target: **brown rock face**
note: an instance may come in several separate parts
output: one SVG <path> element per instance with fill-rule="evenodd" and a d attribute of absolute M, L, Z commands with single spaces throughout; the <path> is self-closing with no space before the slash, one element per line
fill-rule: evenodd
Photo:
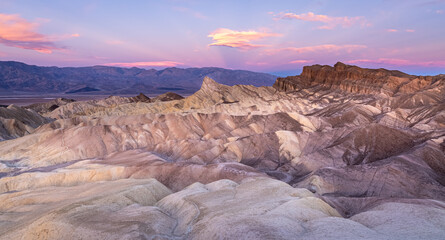
<path fill-rule="evenodd" d="M 338 89 L 348 92 L 366 94 L 371 94 L 382 93 L 386 95 L 391 96 L 399 92 L 404 93 L 411 93 L 426 88 L 439 80 L 443 81 L 444 77 L 439 75 L 434 77 L 428 76 L 417 76 L 411 75 L 398 71 L 382 69 L 371 69 L 361 68 L 356 66 L 348 65 L 338 62 L 333 67 L 325 65 L 321 65 L 305 66 L 301 75 L 277 79 L 273 87 L 280 91 L 293 91 L 316 86 L 320 86 L 334 90 Z"/>
<path fill-rule="evenodd" d="M 140 94 L 134 97 L 130 97 L 130 101 L 133 102 L 150 102 L 151 100 L 151 99 L 142 93 L 140 93 Z"/>
<path fill-rule="evenodd" d="M 143 102 L 147 103 L 160 101 L 161 102 L 176 100 L 180 100 L 184 98 L 180 95 L 172 92 L 168 92 L 163 94 L 162 94 L 155 97 L 151 99 L 142 93 L 134 97 L 130 97 L 130 102 Z"/>
<path fill-rule="evenodd" d="M 161 102 L 165 101 L 180 100 L 184 98 L 180 95 L 172 92 L 168 92 L 163 94 L 162 94 L 152 99 L 152 102 L 161 101 Z"/>

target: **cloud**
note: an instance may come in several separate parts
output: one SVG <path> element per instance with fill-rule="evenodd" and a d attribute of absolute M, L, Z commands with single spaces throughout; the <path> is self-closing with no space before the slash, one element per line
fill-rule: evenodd
<path fill-rule="evenodd" d="M 310 60 L 292 60 L 294 61 L 290 61 L 289 64 L 304 64 L 309 63 L 314 61 Z"/>
<path fill-rule="evenodd" d="M 367 48 L 367 46 L 363 45 L 343 45 L 327 44 L 323 44 L 325 45 L 320 45 L 295 48 L 297 47 L 289 47 L 285 48 L 273 49 L 266 50 L 266 54 L 267 53 L 271 55 L 279 53 L 284 51 L 289 52 L 303 53 L 312 52 L 320 52 L 318 51 L 326 52 L 345 51 L 349 53 L 350 52 L 361 49 Z"/>
<path fill-rule="evenodd" d="M 320 22 L 325 24 L 317 28 L 320 29 L 333 29 L 338 26 L 346 27 L 350 27 L 355 24 L 359 24 L 363 26 L 368 26 L 370 25 L 363 16 L 351 17 L 335 17 L 324 15 L 317 15 L 312 12 L 300 14 L 290 13 L 280 13 L 276 16 L 275 20 L 282 19 L 295 19 L 304 21 L 315 22 Z"/>
<path fill-rule="evenodd" d="M 389 65 L 394 66 L 411 66 L 432 67 L 445 67 L 445 61 L 414 61 L 402 59 L 378 58 L 380 59 L 359 59 L 347 61 L 347 63 L 354 64 L 366 63 L 381 64 Z"/>
<path fill-rule="evenodd" d="M 112 66 L 129 67 L 174 67 L 179 65 L 183 65 L 183 63 L 171 61 L 156 61 L 152 62 L 138 62 L 118 63 L 107 63 L 102 65 L 108 66 Z"/>
<path fill-rule="evenodd" d="M 436 13 L 439 14 L 443 14 L 444 12 L 444 10 L 436 10 Z"/>
<path fill-rule="evenodd" d="M 255 66 L 266 66 L 271 64 L 268 62 L 246 62 L 246 65 Z"/>
<path fill-rule="evenodd" d="M 399 30 L 397 29 L 386 29 L 386 31 L 391 33 L 395 32 L 399 32 Z M 403 31 L 410 33 L 412 33 L 416 31 L 413 29 L 406 29 Z"/>
<path fill-rule="evenodd" d="M 124 44 L 124 42 L 120 40 L 109 40 L 105 41 L 106 44 L 111 45 L 120 45 Z"/>
<path fill-rule="evenodd" d="M 235 48 L 239 48 L 245 50 L 266 46 L 267 45 L 254 44 L 250 42 L 252 41 L 259 40 L 264 38 L 271 37 L 282 36 L 281 34 L 273 33 L 262 32 L 252 31 L 254 30 L 246 31 L 240 31 L 232 30 L 224 28 L 219 28 L 208 35 L 208 37 L 211 37 L 214 42 L 208 46 L 223 46 Z"/>
<path fill-rule="evenodd" d="M 33 50 L 44 53 L 50 53 L 54 50 L 60 50 L 61 48 L 57 47 L 50 37 L 39 33 L 34 30 L 38 27 L 37 23 L 30 22 L 22 18 L 18 15 L 14 14 L 0 14 L 0 43 L 7 46 Z"/>

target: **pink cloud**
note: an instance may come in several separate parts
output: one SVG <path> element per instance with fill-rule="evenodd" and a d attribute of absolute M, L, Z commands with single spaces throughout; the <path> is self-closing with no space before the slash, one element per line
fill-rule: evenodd
<path fill-rule="evenodd" d="M 402 59 L 401 59 L 400 59 L 378 58 L 380 59 L 359 59 L 347 61 L 347 63 L 354 64 L 366 63 L 381 64 L 396 66 L 412 66 L 433 67 L 445 67 L 445 61 L 414 61 Z"/>
<path fill-rule="evenodd" d="M 55 35 L 51 36 L 46 36 L 47 40 L 50 41 L 54 42 L 59 41 L 60 41 L 72 38 L 76 38 L 80 37 L 80 34 L 76 33 L 72 34 L 66 34 L 54 36 Z M 61 50 L 60 48 L 59 50 Z"/>
<path fill-rule="evenodd" d="M 246 65 L 255 66 L 266 66 L 271 64 L 267 62 L 266 62 L 246 62 Z"/>
<path fill-rule="evenodd" d="M 370 24 L 366 21 L 364 17 L 360 16 L 354 17 L 333 17 L 325 15 L 317 15 L 311 12 L 301 14 L 289 13 L 281 13 L 274 19 L 295 19 L 304 21 L 315 22 L 320 22 L 325 24 L 317 28 L 320 29 L 332 29 L 338 26 L 349 27 L 357 23 L 363 26 L 369 26 Z"/>
<path fill-rule="evenodd" d="M 439 14 L 443 14 L 445 12 L 442 10 L 436 10 L 436 13 Z"/>
<path fill-rule="evenodd" d="M 174 67 L 179 65 L 183 65 L 183 63 L 171 61 L 156 61 L 152 62 L 139 62 L 119 63 L 107 63 L 102 65 L 108 66 L 112 66 L 129 67 Z"/>
<path fill-rule="evenodd" d="M 253 30 L 247 31 L 240 31 L 232 30 L 224 28 L 221 28 L 214 31 L 207 36 L 211 37 L 214 42 L 208 46 L 223 46 L 235 48 L 239 48 L 245 50 L 266 46 L 267 45 L 254 44 L 250 42 L 252 41 L 259 40 L 267 37 L 271 37 L 282 36 L 281 34 L 262 32 L 252 31 Z"/>
<path fill-rule="evenodd" d="M 288 62 L 291 64 L 304 64 L 309 63 L 314 61 L 311 60 L 295 60 Z"/>
<path fill-rule="evenodd" d="M 109 40 L 105 41 L 106 44 L 111 45 L 120 45 L 124 44 L 124 42 L 120 40 Z"/>
<path fill-rule="evenodd" d="M 266 54 L 267 53 L 271 55 L 279 53 L 284 51 L 289 52 L 303 53 L 312 52 L 320 52 L 318 51 L 326 52 L 345 51 L 349 53 L 356 50 L 367 48 L 367 46 L 363 45 L 343 45 L 327 44 L 323 44 L 325 45 L 320 45 L 304 47 L 297 48 L 293 47 L 282 48 L 276 49 L 272 49 L 266 50 Z"/>
<path fill-rule="evenodd" d="M 397 29 L 386 29 L 387 32 L 392 32 L 390 33 L 395 32 L 399 32 L 399 30 Z M 413 29 L 406 29 L 403 31 L 410 33 L 412 33 L 416 31 Z"/>
<path fill-rule="evenodd" d="M 14 14 L 0 14 L 0 43 L 7 46 L 33 50 L 44 53 L 50 53 L 54 50 L 59 50 L 60 48 L 56 47 L 54 43 L 51 38 L 45 35 L 39 33 L 35 30 L 39 24 L 30 22 L 22 18 L 18 15 Z"/>

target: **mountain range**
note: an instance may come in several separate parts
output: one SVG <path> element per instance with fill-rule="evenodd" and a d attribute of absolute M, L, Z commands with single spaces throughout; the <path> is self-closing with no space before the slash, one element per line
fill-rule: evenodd
<path fill-rule="evenodd" d="M 6 95 L 15 94 L 39 94 L 43 93 L 58 94 L 79 94 L 92 93 L 100 95 L 103 94 L 136 94 L 141 92 L 148 93 L 163 93 L 169 91 L 174 91 L 183 94 L 191 94 L 199 89 L 203 78 L 207 76 L 212 78 L 223 84 L 228 85 L 244 84 L 258 86 L 271 86 L 277 77 L 271 74 L 254 72 L 242 70 L 232 70 L 214 67 L 196 68 L 189 68 L 183 69 L 174 67 L 168 68 L 162 70 L 134 68 L 124 68 L 104 66 L 80 67 L 41 67 L 13 61 L 0 61 L 0 94 Z"/>

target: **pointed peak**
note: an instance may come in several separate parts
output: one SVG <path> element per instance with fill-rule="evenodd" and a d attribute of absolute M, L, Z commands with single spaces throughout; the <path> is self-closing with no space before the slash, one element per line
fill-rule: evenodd
<path fill-rule="evenodd" d="M 220 84 L 216 82 L 216 81 L 211 78 L 207 76 L 205 78 L 204 76 L 203 82 L 201 88 L 202 89 L 215 89 L 219 87 L 220 85 Z"/>
<path fill-rule="evenodd" d="M 150 102 L 150 98 L 145 95 L 142 93 L 140 93 L 140 94 L 134 97 L 131 97 L 129 98 L 131 102 Z"/>
<path fill-rule="evenodd" d="M 138 93 L 140 94 L 135 97 L 144 98 L 149 98 L 147 96 L 142 93 Z"/>
<path fill-rule="evenodd" d="M 205 76 L 203 80 L 203 84 L 218 84 L 215 80 L 207 76 Z"/>

